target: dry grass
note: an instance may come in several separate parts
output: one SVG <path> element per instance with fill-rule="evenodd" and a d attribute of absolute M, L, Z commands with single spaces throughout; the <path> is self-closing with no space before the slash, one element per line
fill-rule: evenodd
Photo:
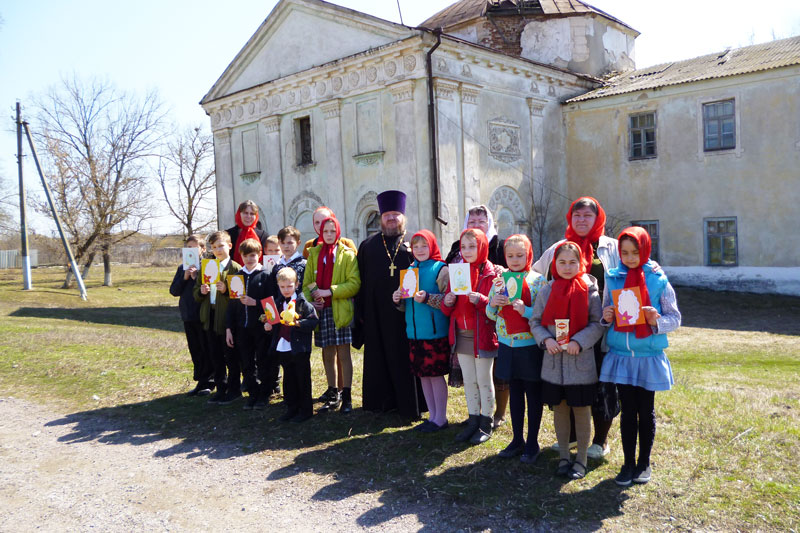
<path fill-rule="evenodd" d="M 621 490 L 612 482 L 623 459 L 616 426 L 611 432 L 611 453 L 604 461 L 592 462 L 586 479 L 568 484 L 553 476 L 556 455 L 547 451 L 533 467 L 495 457 L 511 438 L 508 425 L 483 446 L 458 446 L 452 439 L 456 429 L 423 437 L 396 416 L 354 412 L 351 416 L 321 415 L 298 429 L 276 423 L 283 408 L 275 403 L 264 412 L 246 413 L 238 406 L 214 408 L 180 394 L 190 386 L 190 366 L 174 299 L 166 292 L 173 268 L 117 268 L 114 288 L 99 288 L 99 281 L 88 280 L 90 301 L 81 303 L 76 291 L 59 290 L 62 274 L 54 269 L 34 270 L 34 292 L 20 292 L 19 271 L 0 271 L 0 385 L 6 394 L 30 398 L 106 417 L 108 432 L 123 440 L 170 438 L 195 444 L 198 453 L 214 458 L 232 454 L 262 453 L 281 458 L 286 466 L 270 477 L 321 476 L 331 481 L 325 497 L 338 498 L 365 491 L 382 493 L 382 501 L 410 503 L 431 497 L 462 508 L 475 527 L 503 529 L 503 517 L 526 517 L 533 526 L 565 530 L 797 530 L 800 525 L 800 479 L 794 461 L 800 450 L 800 299 L 678 290 L 685 326 L 671 337 L 670 355 L 677 383 L 673 391 L 657 394 L 658 430 L 653 456 L 654 478 L 650 484 Z M 466 413 L 462 391 L 452 388 L 448 412 L 451 422 L 462 420 Z M 550 413 L 546 410 L 539 442 L 545 446 L 555 441 Z M 315 393 L 324 389 L 323 370 L 318 356 L 312 357 Z M 355 404 L 360 406 L 361 353 L 355 352 Z"/>

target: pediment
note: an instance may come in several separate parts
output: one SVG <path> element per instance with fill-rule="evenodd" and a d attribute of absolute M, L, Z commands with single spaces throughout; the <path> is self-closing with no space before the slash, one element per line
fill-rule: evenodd
<path fill-rule="evenodd" d="M 415 34 L 411 28 L 319 0 L 281 0 L 202 100 L 201 104 L 318 66 L 402 39 Z"/>

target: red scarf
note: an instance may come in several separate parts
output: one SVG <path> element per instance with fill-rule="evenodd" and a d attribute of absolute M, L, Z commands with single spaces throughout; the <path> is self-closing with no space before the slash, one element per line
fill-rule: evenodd
<path fill-rule="evenodd" d="M 650 306 L 651 302 L 645 279 L 645 275 L 642 266 L 649 261 L 651 250 L 651 240 L 649 235 L 645 229 L 641 227 L 630 227 L 623 230 L 620 234 L 618 240 L 624 236 L 628 236 L 634 239 L 637 243 L 640 261 L 638 267 L 628 269 L 624 285 L 624 288 L 637 287 L 639 288 L 643 306 Z M 644 338 L 653 334 L 650 324 L 645 324 L 622 326 L 615 326 L 616 330 L 622 332 L 635 332 L 636 338 Z"/>
<path fill-rule="evenodd" d="M 510 304 L 502 307 L 499 313 L 504 318 L 507 333 L 512 334 L 530 332 L 530 328 L 528 320 L 514 310 Z M 507 238 L 503 248 L 510 238 L 515 237 L 515 244 L 521 239 L 526 250 L 526 264 L 523 271 L 527 276 L 531 269 L 533 260 L 533 254 L 532 245 L 528 237 L 520 234 Z M 531 294 L 527 281 L 523 281 L 522 300 L 526 307 L 531 307 Z"/>
<path fill-rule="evenodd" d="M 550 294 L 541 319 L 541 325 L 555 325 L 555 319 L 569 319 L 569 334 L 570 338 L 585 328 L 588 323 L 589 308 L 588 303 L 588 286 L 582 278 L 586 271 L 587 264 L 580 260 L 580 269 L 576 276 L 568 280 L 561 278 L 558 274 L 556 267 L 556 261 L 560 248 L 571 242 L 567 240 L 556 248 L 550 268 L 553 279 Z"/>
<path fill-rule="evenodd" d="M 476 238 L 477 244 L 477 258 L 473 263 L 469 263 L 470 267 L 470 273 L 471 291 L 478 292 L 479 279 L 481 275 L 491 263 L 488 260 L 488 239 L 482 230 L 474 228 L 464 230 L 461 235 L 459 242 L 460 244 L 465 234 L 470 233 Z M 476 329 L 476 312 L 475 307 L 469 300 L 468 295 L 458 295 L 455 308 L 453 313 L 455 316 L 459 329 L 470 330 Z"/>
<path fill-rule="evenodd" d="M 236 242 L 233 248 L 233 260 L 239 264 L 244 266 L 244 262 L 239 249 L 242 242 L 247 239 L 254 239 L 260 242 L 255 230 L 256 225 L 259 219 L 258 213 L 255 213 L 254 221 L 251 226 L 244 226 L 241 216 L 241 212 L 237 211 L 235 218 L 236 224 L 240 229 L 240 231 Z M 261 261 L 262 253 L 259 253 L 259 261 Z"/>
<path fill-rule="evenodd" d="M 320 227 L 320 242 L 322 242 L 322 247 L 318 259 L 316 280 L 317 288 L 322 289 L 330 289 L 332 281 L 334 265 L 334 251 L 341 235 L 340 225 L 338 221 L 335 217 L 328 217 L 322 223 Z M 322 236 L 325 227 L 328 222 L 332 222 L 336 230 L 336 237 L 333 244 L 327 244 Z M 331 307 L 331 297 L 325 297 L 325 307 Z"/>
<path fill-rule="evenodd" d="M 411 240 L 413 242 L 416 237 L 422 237 L 426 241 L 429 248 L 430 255 L 429 259 L 437 261 L 443 261 L 439 247 L 435 235 L 431 231 L 423 229 L 418 232 L 414 234 Z M 412 247 L 413 250 L 413 244 Z"/>
<path fill-rule="evenodd" d="M 565 233 L 566 240 L 574 242 L 580 247 L 585 262 L 588 266 L 592 264 L 594 252 L 593 253 L 592 243 L 598 242 L 600 237 L 605 234 L 605 230 L 606 216 L 605 212 L 597 200 L 591 197 L 581 197 L 574 201 L 567 212 L 566 216 L 568 224 Z M 595 222 L 589 233 L 583 237 L 579 236 L 576 231 L 572 228 L 572 213 L 574 205 L 578 202 L 585 199 L 590 200 L 597 206 L 598 212 Z"/>

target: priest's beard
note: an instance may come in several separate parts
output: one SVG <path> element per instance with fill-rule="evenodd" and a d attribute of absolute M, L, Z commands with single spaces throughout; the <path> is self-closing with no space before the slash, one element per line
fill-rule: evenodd
<path fill-rule="evenodd" d="M 400 216 L 398 220 L 397 224 L 388 225 L 382 219 L 381 224 L 381 230 L 384 236 L 389 237 L 393 237 L 401 235 L 405 232 L 406 228 L 406 220 L 404 216 Z"/>

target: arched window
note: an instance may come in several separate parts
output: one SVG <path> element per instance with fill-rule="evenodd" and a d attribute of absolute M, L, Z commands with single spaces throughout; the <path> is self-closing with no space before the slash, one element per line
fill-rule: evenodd
<path fill-rule="evenodd" d="M 381 224 L 380 226 L 381 219 L 380 214 L 376 211 L 372 211 L 366 216 L 365 239 L 380 232 L 381 230 Z"/>
<path fill-rule="evenodd" d="M 501 240 L 505 239 L 516 232 L 514 216 L 510 209 L 503 207 L 497 212 L 496 219 L 496 223 L 498 235 Z"/>
<path fill-rule="evenodd" d="M 298 215 L 294 226 L 301 232 L 301 245 L 307 241 L 316 237 L 317 237 L 313 224 L 313 211 L 304 211 Z"/>

